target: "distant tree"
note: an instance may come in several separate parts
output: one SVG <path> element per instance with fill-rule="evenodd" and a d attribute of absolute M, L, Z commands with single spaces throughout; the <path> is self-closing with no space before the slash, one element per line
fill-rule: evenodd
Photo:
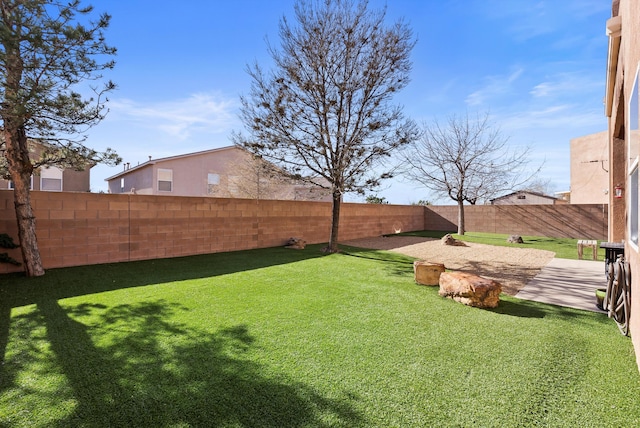
<path fill-rule="evenodd" d="M 471 119 L 467 116 L 451 116 L 444 125 L 435 120 L 432 124 L 425 124 L 423 136 L 401 154 L 404 174 L 410 180 L 421 184 L 437 194 L 449 197 L 458 204 L 458 234 L 463 235 L 465 231 L 464 203 L 475 204 L 479 201 L 485 201 L 502 192 L 515 189 L 528 181 L 536 173 L 525 176 L 525 167 L 528 163 L 528 148 L 518 151 L 511 150 L 507 145 L 508 140 L 489 120 L 488 114 Z"/>
<path fill-rule="evenodd" d="M 253 199 L 293 199 L 293 195 L 289 195 L 288 192 L 292 183 L 290 179 L 284 175 L 272 164 L 261 159 L 261 158 L 245 152 L 245 156 L 230 162 L 227 167 L 233 173 L 226 178 L 228 181 L 225 186 L 215 186 L 214 191 L 209 193 L 215 196 L 222 197 L 229 197 Z"/>
<path fill-rule="evenodd" d="M 296 180 L 283 173 L 279 168 L 259 157 L 242 150 L 240 156 L 233 160 L 228 161 L 226 165 L 229 174 L 219 178 L 220 183 L 213 185 L 209 183 L 208 194 L 215 197 L 257 199 L 290 200 L 300 199 L 305 200 L 320 200 L 326 198 L 326 192 L 318 187 L 310 186 L 306 181 Z"/>
<path fill-rule="evenodd" d="M 411 205 L 428 206 L 432 205 L 432 202 L 428 200 L 419 200 L 419 201 L 411 203 Z"/>
<path fill-rule="evenodd" d="M 30 199 L 30 177 L 38 168 L 49 165 L 57 165 L 66 168 L 82 168 L 89 163 L 101 162 L 118 163 L 120 158 L 110 150 L 101 153 L 84 146 L 85 131 L 104 117 L 104 94 L 115 87 L 110 81 L 101 88 L 92 87 L 96 97 L 84 98 L 78 91 L 81 83 L 101 79 L 100 71 L 114 67 L 114 63 L 106 58 L 115 53 L 115 49 L 106 45 L 103 34 L 109 23 L 110 17 L 104 13 L 95 21 L 87 21 L 86 17 L 92 12 L 92 6 L 81 6 L 79 0 L 60 1 L 54 0 L 0 0 L 0 119 L 2 123 L 2 139 L 0 149 L 5 154 L 7 174 L 13 182 L 19 241 L 27 276 L 38 276 L 44 274 L 36 238 L 35 220 Z M 38 160 L 32 160 L 27 138 L 33 138 L 46 145 Z"/>
<path fill-rule="evenodd" d="M 550 196 L 554 193 L 552 184 L 550 179 L 545 179 L 538 177 L 525 184 L 522 188 L 517 190 L 521 190 L 538 193 Z"/>
<path fill-rule="evenodd" d="M 389 202 L 385 200 L 387 199 L 384 197 L 380 197 L 376 195 L 368 195 L 366 198 L 366 203 L 371 204 L 388 204 Z"/>
<path fill-rule="evenodd" d="M 242 97 L 241 117 L 248 132 L 248 138 L 237 133 L 234 137 L 237 144 L 275 164 L 291 177 L 304 180 L 308 177 L 314 177 L 311 183 L 328 189 L 332 196 L 332 225 L 327 252 L 338 252 L 338 236 L 341 201 L 345 192 L 363 192 L 377 186 L 382 179 L 390 177 L 391 173 L 383 168 L 382 163 L 396 150 L 417 138 L 418 130 L 413 121 L 404 119 L 400 107 L 391 104 L 392 97 L 408 84 L 411 67 L 410 53 L 415 43 L 410 29 L 401 21 L 389 26 L 385 25 L 385 10 L 373 12 L 367 9 L 367 1 L 336 0 L 314 1 L 299 0 L 294 4 L 297 26 L 291 26 L 285 17 L 280 20 L 281 48 L 268 47 L 274 62 L 274 70 L 265 74 L 257 64 L 247 69 L 252 81 L 250 96 Z"/>

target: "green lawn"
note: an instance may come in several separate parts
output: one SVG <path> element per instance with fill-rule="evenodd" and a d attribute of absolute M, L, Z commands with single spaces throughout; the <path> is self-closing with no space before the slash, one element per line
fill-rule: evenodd
<path fill-rule="evenodd" d="M 342 253 L 322 257 L 318 245 L 300 251 L 279 248 L 162 260 L 51 270 L 43 277 L 28 280 L 17 275 L 0 276 L 0 397 L 0 427 L 346 427 L 509 427 L 524 426 L 627 427 L 640 426 L 640 380 L 630 339 L 620 335 L 614 322 L 601 314 L 546 305 L 505 296 L 496 310 L 474 309 L 439 297 L 436 288 L 419 286 L 413 283 L 412 260 L 393 253 L 348 248 Z"/>
<path fill-rule="evenodd" d="M 573 259 L 578 260 L 577 247 L 577 243 L 578 239 L 566 238 L 554 238 L 534 236 L 522 236 L 523 240 L 523 244 L 516 244 L 508 243 L 507 238 L 511 235 L 476 232 L 467 232 L 462 236 L 458 235 L 454 232 L 433 231 L 404 232 L 400 235 L 430 237 L 439 239 L 447 233 L 451 233 L 454 238 L 469 242 L 501 246 L 529 248 L 546 250 L 555 252 L 557 258 Z M 583 260 L 592 260 L 592 256 L 591 249 L 584 248 Z M 598 248 L 598 260 L 604 261 L 605 249 Z"/>

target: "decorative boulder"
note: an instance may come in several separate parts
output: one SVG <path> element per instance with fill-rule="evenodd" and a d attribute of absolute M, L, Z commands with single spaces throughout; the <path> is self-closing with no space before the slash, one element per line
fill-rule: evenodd
<path fill-rule="evenodd" d="M 499 296 L 502 290 L 501 284 L 493 280 L 472 274 L 461 272 L 445 272 L 440 275 L 439 282 L 440 287 L 439 292 L 441 296 L 449 298 L 469 306 L 484 308 L 494 308 L 498 306 L 499 300 Z"/>
<path fill-rule="evenodd" d="M 511 235 L 507 240 L 508 243 L 523 243 L 523 240 L 521 236 L 519 235 Z"/>
<path fill-rule="evenodd" d="M 301 238 L 291 237 L 287 242 L 285 246 L 285 248 L 294 249 L 304 249 L 306 245 L 306 241 Z"/>
<path fill-rule="evenodd" d="M 416 284 L 424 285 L 435 286 L 439 285 L 439 279 L 442 272 L 445 272 L 445 268 L 444 264 L 440 263 L 435 263 L 422 260 L 414 261 L 414 276 Z"/>
<path fill-rule="evenodd" d="M 463 242 L 459 240 L 454 239 L 451 234 L 447 234 L 441 238 L 441 241 L 442 245 L 459 246 L 465 246 L 467 245 Z"/>

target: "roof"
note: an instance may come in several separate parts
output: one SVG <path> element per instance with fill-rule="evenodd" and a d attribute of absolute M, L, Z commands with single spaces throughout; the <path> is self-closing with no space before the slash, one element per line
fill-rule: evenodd
<path fill-rule="evenodd" d="M 502 199 L 505 199 L 515 195 L 526 194 L 549 199 L 553 200 L 557 200 L 558 198 L 551 196 L 538 192 L 523 190 L 522 191 L 518 191 L 514 192 L 492 199 L 489 200 L 492 201 L 498 200 Z"/>
<path fill-rule="evenodd" d="M 133 167 L 124 170 L 112 176 L 105 179 L 105 181 L 113 180 L 119 178 L 137 170 L 162 162 L 185 158 L 190 157 L 203 155 L 212 153 L 225 151 L 233 149 L 244 150 L 236 146 L 224 146 L 226 147 L 212 149 L 184 154 L 161 158 L 153 159 L 150 158 L 149 160 L 143 163 Z"/>

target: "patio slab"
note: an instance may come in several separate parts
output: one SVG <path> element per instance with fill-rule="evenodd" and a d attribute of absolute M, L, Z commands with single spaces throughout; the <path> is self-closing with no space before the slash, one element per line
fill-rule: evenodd
<path fill-rule="evenodd" d="M 542 269 L 540 273 L 527 284 L 515 297 L 519 298 L 562 306 L 604 313 L 605 312 L 597 308 L 595 297 L 595 288 L 606 288 L 605 267 L 604 261 L 573 260 L 554 258 Z"/>

